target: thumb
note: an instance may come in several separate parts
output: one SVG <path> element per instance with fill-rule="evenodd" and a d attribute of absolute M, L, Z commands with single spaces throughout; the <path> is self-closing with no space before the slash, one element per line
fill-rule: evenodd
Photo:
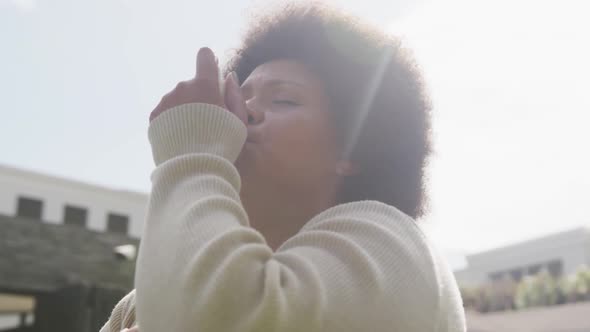
<path fill-rule="evenodd" d="M 228 110 L 238 117 L 246 126 L 247 122 L 247 110 L 245 102 L 239 85 L 237 76 L 235 72 L 231 72 L 226 78 L 225 82 L 224 97 L 225 106 L 229 109 Z"/>

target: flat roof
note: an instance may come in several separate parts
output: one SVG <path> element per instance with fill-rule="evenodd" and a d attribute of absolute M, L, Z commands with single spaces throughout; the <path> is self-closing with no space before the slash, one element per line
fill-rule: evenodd
<path fill-rule="evenodd" d="M 146 201 L 148 197 L 148 193 L 138 192 L 129 190 L 112 188 L 104 186 L 58 176 L 51 175 L 31 170 L 27 170 L 6 165 L 0 164 L 0 175 L 5 174 L 9 176 L 22 178 L 35 181 L 42 183 L 64 187 L 76 188 L 82 190 L 100 192 L 109 195 L 114 195 L 128 199 L 135 200 Z"/>
<path fill-rule="evenodd" d="M 569 246 L 577 244 L 575 240 L 584 241 L 590 240 L 590 229 L 582 226 L 576 228 L 535 238 L 484 251 L 467 255 L 467 259 L 468 263 L 474 261 L 505 255 L 511 255 L 528 250 L 541 247 L 554 247 Z"/>

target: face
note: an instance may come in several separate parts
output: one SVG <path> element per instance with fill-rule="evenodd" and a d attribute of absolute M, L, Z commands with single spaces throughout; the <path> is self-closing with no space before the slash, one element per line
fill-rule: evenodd
<path fill-rule="evenodd" d="M 313 199 L 317 202 L 330 199 L 326 197 L 315 197 L 332 195 L 334 191 L 339 152 L 330 111 L 330 103 L 323 84 L 317 76 L 302 64 L 289 60 L 278 60 L 263 64 L 256 68 L 242 84 L 242 90 L 249 112 L 248 137 L 242 152 L 236 164 L 242 178 L 242 197 L 247 210 L 249 205 L 263 204 L 272 201 L 276 205 L 282 205 L 275 200 L 288 200 L 302 202 Z"/>

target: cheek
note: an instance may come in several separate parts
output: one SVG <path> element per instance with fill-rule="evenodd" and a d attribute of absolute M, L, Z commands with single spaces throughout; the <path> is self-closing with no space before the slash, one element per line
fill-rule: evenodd
<path fill-rule="evenodd" d="M 334 149 L 325 123 L 325 119 L 312 118 L 306 114 L 280 114 L 269 120 L 268 135 L 266 142 L 266 150 L 269 164 L 274 168 L 273 173 L 281 173 L 275 175 L 294 178 L 298 181 L 316 178 L 325 174 L 333 162 Z"/>

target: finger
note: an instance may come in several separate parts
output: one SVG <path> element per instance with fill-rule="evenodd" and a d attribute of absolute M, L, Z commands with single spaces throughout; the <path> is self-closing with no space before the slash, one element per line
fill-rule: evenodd
<path fill-rule="evenodd" d="M 126 328 L 120 331 L 121 332 L 139 332 L 139 328 L 137 325 L 131 328 Z"/>
<path fill-rule="evenodd" d="M 206 47 L 202 47 L 199 51 L 197 55 L 196 74 L 196 78 L 199 79 L 213 80 L 217 82 L 219 77 L 219 71 L 215 56 L 212 50 Z"/>
<path fill-rule="evenodd" d="M 242 94 L 241 89 L 239 85 L 237 76 L 234 71 L 227 76 L 225 83 L 225 89 L 224 100 L 225 104 L 229 111 L 233 113 L 245 124 L 247 124 L 247 111 L 245 101 Z"/>
<path fill-rule="evenodd" d="M 163 96 L 157 106 L 152 111 L 150 114 L 149 120 L 150 124 L 153 119 L 154 119 L 161 113 L 167 109 L 173 106 L 170 101 L 170 97 L 171 93 L 167 93 L 164 97 Z"/>

